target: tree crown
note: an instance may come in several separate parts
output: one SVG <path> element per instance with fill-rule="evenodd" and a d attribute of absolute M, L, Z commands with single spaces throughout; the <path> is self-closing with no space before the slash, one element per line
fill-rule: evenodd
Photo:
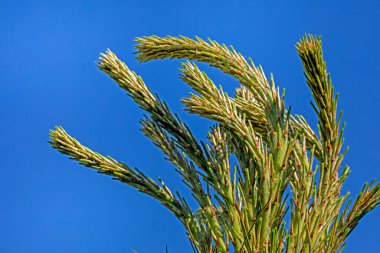
<path fill-rule="evenodd" d="M 341 113 L 337 112 L 338 97 L 335 93 L 323 56 L 321 38 L 311 35 L 306 35 L 295 45 L 303 66 L 307 84 L 313 96 L 312 106 L 318 118 L 317 133 L 301 115 L 292 115 L 289 108 L 285 107 L 284 94 L 275 83 L 272 75 L 268 80 L 261 66 L 256 66 L 251 59 L 246 59 L 233 48 L 212 40 L 192 39 L 185 37 L 162 37 L 153 36 L 137 38 L 137 59 L 141 62 L 165 58 L 193 60 L 206 63 L 236 78 L 241 85 L 232 98 L 218 86 L 193 62 L 182 62 L 180 78 L 194 90 L 189 97 L 182 99 L 186 111 L 213 120 L 215 124 L 208 134 L 208 142 L 197 141 L 190 129 L 157 95 L 152 93 L 141 77 L 134 72 L 110 50 L 101 55 L 98 64 L 99 69 L 111 77 L 148 115 L 141 121 L 142 131 L 164 154 L 175 167 L 197 203 L 198 209 L 192 210 L 180 193 L 174 194 L 162 180 L 155 181 L 139 170 L 130 167 L 108 156 L 104 156 L 91 150 L 72 137 L 60 126 L 50 132 L 50 143 L 55 149 L 86 166 L 119 180 L 158 200 L 178 218 L 185 228 L 194 251 L 203 253 L 210 252 L 341 252 L 345 245 L 345 240 L 363 216 L 380 203 L 380 184 L 372 182 L 365 185 L 357 198 L 353 201 L 340 191 L 350 169 L 342 164 L 347 149 L 342 150 L 344 126 Z M 236 158 L 237 163 L 230 162 L 232 157 Z M 291 218 L 284 218 L 288 212 Z"/>

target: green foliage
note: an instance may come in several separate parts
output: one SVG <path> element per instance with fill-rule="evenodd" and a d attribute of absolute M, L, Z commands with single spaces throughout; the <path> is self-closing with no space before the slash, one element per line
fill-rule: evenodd
<path fill-rule="evenodd" d="M 191 210 L 183 197 L 174 195 L 160 178 L 158 183 L 141 172 L 115 160 L 101 155 L 84 146 L 59 127 L 51 131 L 51 144 L 55 149 L 86 166 L 111 176 L 158 200 L 176 216 L 185 228 L 194 250 L 201 253 L 212 252 L 237 252 L 341 252 L 345 244 L 345 240 L 363 216 L 380 203 L 380 184 L 366 184 L 352 205 L 347 194 L 341 195 L 341 188 L 349 172 L 348 166 L 341 166 L 346 150 L 342 151 L 344 126 L 341 122 L 342 114 L 337 114 L 338 97 L 334 93 L 332 82 L 323 57 L 321 39 L 308 34 L 297 44 L 296 48 L 303 64 L 306 80 L 314 99 L 313 107 L 318 117 L 318 135 L 314 132 L 302 116 L 290 114 L 290 110 L 284 107 L 284 98 L 272 77 L 268 80 L 261 67 L 256 66 L 232 48 L 210 40 L 206 42 L 198 37 L 194 40 L 184 37 L 161 37 L 154 36 L 137 38 L 137 59 L 142 62 L 163 58 L 188 59 L 207 63 L 236 78 L 242 85 L 236 89 L 235 97 L 231 97 L 213 82 L 195 63 L 187 62 L 182 64 L 181 79 L 195 91 L 187 98 L 181 99 L 187 111 L 210 119 L 216 122 L 209 132 L 207 143 L 197 141 L 186 124 L 179 119 L 157 95 L 153 95 L 140 76 L 131 70 L 109 50 L 101 55 L 98 68 L 111 77 L 148 115 L 141 122 L 143 132 L 163 153 L 176 168 L 198 204 L 199 210 Z M 233 165 L 229 159 L 236 156 L 237 164 Z M 290 217 L 285 225 L 285 216 L 289 211 Z"/>

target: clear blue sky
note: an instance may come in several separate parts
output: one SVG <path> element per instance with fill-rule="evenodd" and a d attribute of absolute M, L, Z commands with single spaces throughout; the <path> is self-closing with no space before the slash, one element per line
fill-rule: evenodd
<path fill-rule="evenodd" d="M 233 44 L 237 50 L 262 65 L 267 74 L 274 72 L 276 83 L 287 90 L 286 105 L 292 105 L 293 112 L 303 114 L 314 124 L 315 118 L 309 105 L 310 95 L 305 84 L 301 66 L 294 45 L 305 32 L 322 35 L 326 57 L 336 90 L 341 93 L 340 104 L 347 122 L 346 142 L 351 148 L 346 160 L 353 170 L 343 189 L 349 189 L 355 196 L 364 182 L 380 176 L 378 160 L 380 137 L 378 133 L 379 117 L 380 4 L 376 1 L 136 1 L 4 1 L 0 1 L 0 162 L 0 252 L 9 253 L 26 252 L 30 253 L 61 252 L 79 253 L 122 252 L 164 252 L 167 243 L 170 252 L 192 252 L 179 222 L 157 202 L 118 182 L 80 166 L 51 149 L 47 143 L 49 129 L 59 124 L 85 144 L 104 154 L 108 154 L 142 170 L 152 177 L 161 176 L 172 188 L 183 190 L 173 169 L 139 130 L 138 121 L 143 114 L 125 93 L 94 66 L 99 53 L 109 47 L 126 61 L 130 67 L 142 75 L 152 90 L 158 92 L 189 124 L 199 138 L 204 138 L 209 122 L 181 112 L 180 98 L 186 96 L 189 90 L 178 78 L 179 61 L 159 61 L 143 64 L 138 64 L 133 53 L 134 37 L 146 35 L 179 35 L 209 37 L 228 44 Z M 378 246 L 380 219 L 380 209 L 367 215 L 351 236 L 345 252 L 380 252 Z M 212 79 L 230 89 L 237 85 L 235 81 L 214 70 L 210 70 Z"/>

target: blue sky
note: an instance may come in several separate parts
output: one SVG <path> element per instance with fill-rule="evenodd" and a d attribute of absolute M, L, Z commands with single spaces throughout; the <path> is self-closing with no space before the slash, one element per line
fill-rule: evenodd
<path fill-rule="evenodd" d="M 230 45 L 262 66 L 267 74 L 273 72 L 277 84 L 287 89 L 286 104 L 292 106 L 293 112 L 302 114 L 315 125 L 315 118 L 309 105 L 310 94 L 305 84 L 301 66 L 294 45 L 305 32 L 323 35 L 325 55 L 336 89 L 340 94 L 340 106 L 344 111 L 344 119 L 347 123 L 346 142 L 351 148 L 345 160 L 353 171 L 342 189 L 357 194 L 364 182 L 380 176 L 378 160 L 380 137 L 378 133 L 379 115 L 380 32 L 380 4 L 376 1 L 227 1 L 4 1 L 0 1 L 0 102 L 0 252 L 14 253 L 21 252 L 68 252 L 72 253 L 99 252 L 165 252 L 166 243 L 170 252 L 192 252 L 180 223 L 157 202 L 118 182 L 80 166 L 51 149 L 47 143 L 49 129 L 59 124 L 86 145 L 104 154 L 108 154 L 142 170 L 152 177 L 161 176 L 172 188 L 183 190 L 178 177 L 160 153 L 140 132 L 138 121 L 144 115 L 125 93 L 95 67 L 98 54 L 110 48 L 132 68 L 140 74 L 153 91 L 158 92 L 189 124 L 199 138 L 205 137 L 209 122 L 181 112 L 182 105 L 177 100 L 187 95 L 189 90 L 178 78 L 179 61 L 161 61 L 139 64 L 133 54 L 134 37 L 146 35 L 179 35 L 209 37 Z M 351 235 L 345 252 L 378 252 L 378 233 L 380 222 L 380 208 L 363 218 L 359 226 Z M 231 90 L 237 85 L 234 80 L 201 64 L 216 82 Z"/>

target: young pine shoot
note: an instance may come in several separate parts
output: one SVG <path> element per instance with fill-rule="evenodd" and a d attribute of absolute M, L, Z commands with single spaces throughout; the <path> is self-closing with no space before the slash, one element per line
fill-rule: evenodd
<path fill-rule="evenodd" d="M 295 45 L 303 66 L 307 84 L 313 96 L 312 106 L 318 118 L 318 124 L 316 133 L 301 115 L 292 115 L 272 77 L 268 80 L 261 67 L 254 64 L 251 59 L 247 60 L 233 48 L 212 40 L 205 41 L 199 38 L 150 36 L 136 39 L 137 59 L 142 62 L 158 59 L 185 59 L 206 63 L 236 78 L 241 85 L 232 98 L 218 86 L 193 62 L 185 61 L 180 72 L 180 78 L 194 90 L 189 97 L 182 99 L 186 111 L 213 120 L 216 124 L 209 130 L 207 143 L 195 139 L 190 129 L 158 96 L 153 94 L 140 76 L 134 72 L 110 50 L 101 55 L 98 64 L 99 69 L 112 78 L 148 115 L 141 121 L 142 131 L 163 153 L 174 166 L 191 192 L 198 206 L 196 210 L 189 207 L 185 199 L 168 188 L 161 179 L 153 180 L 142 172 L 114 159 L 91 150 L 72 137 L 60 126 L 50 132 L 50 143 L 55 149 L 86 166 L 108 175 L 154 198 L 174 214 L 183 225 L 194 251 L 200 253 L 225 252 L 254 253 L 321 253 L 341 252 L 345 245 L 345 241 L 362 217 L 377 206 L 380 201 L 380 184 L 372 182 L 364 186 L 356 200 L 349 199 L 348 193 L 342 195 L 341 190 L 350 170 L 342 163 L 347 150 L 342 150 L 344 125 L 341 113 L 337 111 L 338 97 L 335 92 L 323 57 L 321 39 L 312 35 L 306 35 Z"/>

